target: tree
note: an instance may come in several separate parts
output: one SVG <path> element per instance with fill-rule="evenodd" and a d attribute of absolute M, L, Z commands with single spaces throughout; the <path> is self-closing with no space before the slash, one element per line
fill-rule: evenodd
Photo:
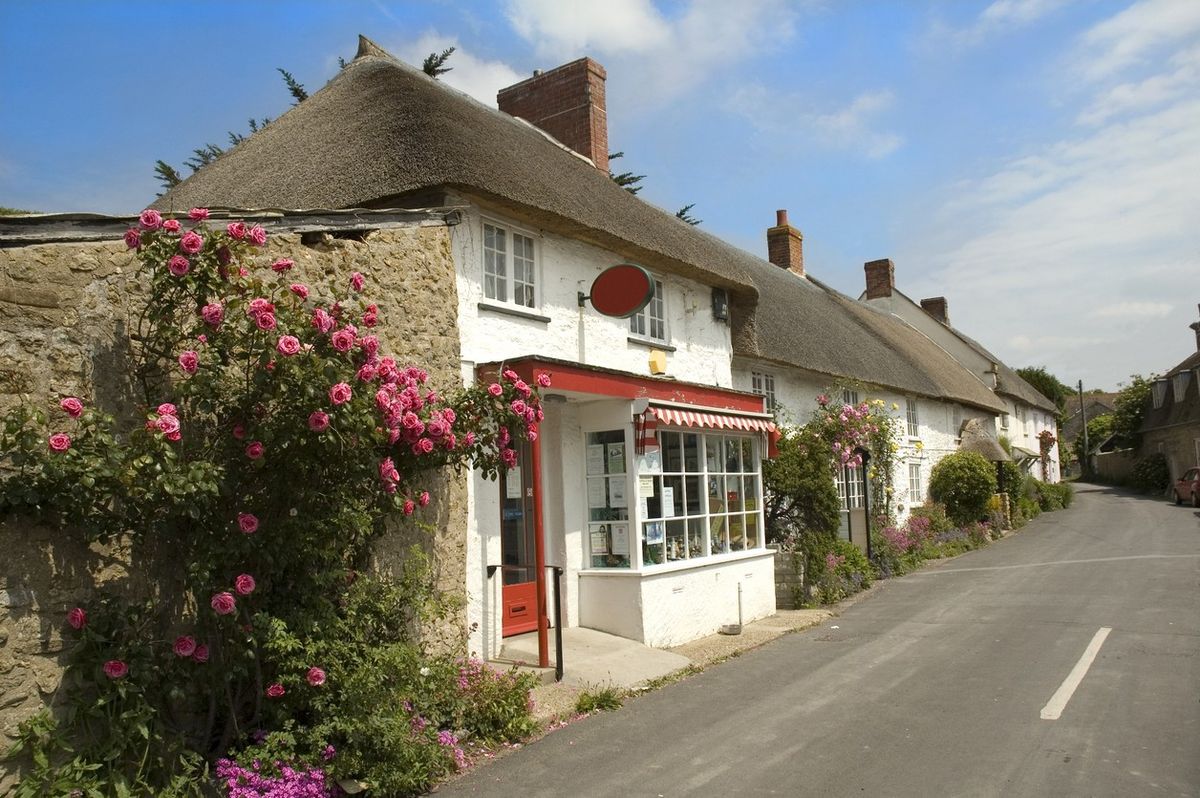
<path fill-rule="evenodd" d="M 1132 375 L 1129 384 L 1122 386 L 1116 397 L 1112 432 L 1120 436 L 1128 445 L 1136 447 L 1140 440 L 1139 432 L 1150 399 L 1153 376 L 1149 381 L 1140 375 Z"/>
<path fill-rule="evenodd" d="M 432 53 L 427 56 L 422 65 L 424 73 L 436 79 L 441 75 L 453 70 L 453 67 L 446 67 L 445 63 L 457 48 L 452 46 L 444 50 L 440 53 Z"/>
<path fill-rule="evenodd" d="M 685 206 L 675 213 L 676 217 L 693 226 L 700 224 L 703 220 L 693 217 L 690 213 L 691 209 L 695 207 L 695 203 L 692 203 Z"/>
<path fill-rule="evenodd" d="M 1074 394 L 1074 389 L 1064 384 L 1056 377 L 1048 372 L 1044 366 L 1028 367 L 1016 369 L 1016 373 L 1048 399 L 1054 402 L 1058 410 L 1059 420 L 1063 416 L 1068 398 Z"/>
<path fill-rule="evenodd" d="M 638 185 L 647 175 L 638 175 L 631 172 L 627 171 L 610 175 L 613 181 L 624 188 L 630 193 L 635 195 L 641 190 L 642 186 Z M 609 160 L 610 162 L 624 157 L 624 151 L 620 151 L 613 153 L 609 153 Z"/>
<path fill-rule="evenodd" d="M 308 94 L 304 86 L 297 81 L 291 73 L 281 67 L 276 69 L 281 75 L 290 93 L 296 101 L 293 105 L 298 104 L 308 98 Z"/>
<path fill-rule="evenodd" d="M 1087 420 L 1087 444 L 1093 447 L 1101 443 L 1113 433 L 1115 418 L 1115 414 L 1102 414 Z M 1087 453 L 1084 449 L 1084 436 L 1081 432 L 1073 442 L 1073 448 L 1077 461 L 1081 464 L 1081 468 L 1085 473 L 1090 471 Z"/>
<path fill-rule="evenodd" d="M 995 468 L 980 454 L 970 451 L 959 451 L 942 458 L 932 469 L 929 487 L 931 498 L 945 505 L 947 515 L 960 527 L 982 519 L 986 513 L 988 501 L 996 491 L 997 485 Z"/>

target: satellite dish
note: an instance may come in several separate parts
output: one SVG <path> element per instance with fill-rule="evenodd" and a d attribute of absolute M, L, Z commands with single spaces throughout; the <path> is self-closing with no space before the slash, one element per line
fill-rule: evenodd
<path fill-rule="evenodd" d="M 619 264 L 603 270 L 592 283 L 590 295 L 578 294 L 579 304 L 581 308 L 586 300 L 590 300 L 594 308 L 603 315 L 618 318 L 627 318 L 644 309 L 654 295 L 654 279 L 644 268 L 631 264 Z"/>

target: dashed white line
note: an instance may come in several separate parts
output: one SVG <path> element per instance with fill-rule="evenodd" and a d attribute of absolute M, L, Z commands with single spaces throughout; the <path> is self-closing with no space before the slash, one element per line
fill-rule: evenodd
<path fill-rule="evenodd" d="M 1044 720 L 1055 720 L 1059 719 L 1064 709 L 1088 671 L 1108 635 L 1112 631 L 1110 627 L 1101 627 L 1094 636 L 1079 660 L 1055 693 L 1051 697 L 1049 701 L 1041 710 L 1040 717 Z"/>

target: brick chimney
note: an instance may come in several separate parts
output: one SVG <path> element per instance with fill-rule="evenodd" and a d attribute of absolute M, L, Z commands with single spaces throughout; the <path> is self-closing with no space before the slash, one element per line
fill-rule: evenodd
<path fill-rule="evenodd" d="M 803 259 L 803 237 L 800 231 L 789 224 L 786 210 L 777 210 L 776 226 L 767 229 L 768 258 L 770 262 L 782 268 L 787 269 L 804 278 L 805 274 Z"/>
<path fill-rule="evenodd" d="M 1196 337 L 1197 345 L 1197 351 L 1200 351 L 1200 322 L 1192 322 L 1189 326 L 1195 333 Z M 1200 305 L 1197 306 L 1200 308 Z"/>
<path fill-rule="evenodd" d="M 882 259 L 865 263 L 864 267 L 866 278 L 866 300 L 891 297 L 895 286 L 894 265 L 890 259 Z"/>
<path fill-rule="evenodd" d="M 949 326 L 948 311 L 948 305 L 945 297 L 934 297 L 920 300 L 920 305 L 924 311 L 936 320 L 944 325 Z"/>
<path fill-rule="evenodd" d="M 591 159 L 597 168 L 605 172 L 609 171 L 605 90 L 606 70 L 591 58 L 585 57 L 545 72 L 535 71 L 533 77 L 499 91 L 497 97 L 498 106 L 501 111 L 523 119 L 538 127 L 572 150 Z"/>

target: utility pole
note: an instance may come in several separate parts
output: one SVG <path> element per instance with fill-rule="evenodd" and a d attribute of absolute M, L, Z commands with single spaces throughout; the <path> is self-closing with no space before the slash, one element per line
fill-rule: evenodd
<path fill-rule="evenodd" d="M 1086 411 L 1084 400 L 1082 384 L 1082 380 L 1078 380 L 1078 390 L 1081 412 L 1084 443 L 1083 452 L 1084 456 L 1081 465 L 1081 476 L 1090 471 L 1089 464 L 1090 451 L 1088 437 Z"/>

